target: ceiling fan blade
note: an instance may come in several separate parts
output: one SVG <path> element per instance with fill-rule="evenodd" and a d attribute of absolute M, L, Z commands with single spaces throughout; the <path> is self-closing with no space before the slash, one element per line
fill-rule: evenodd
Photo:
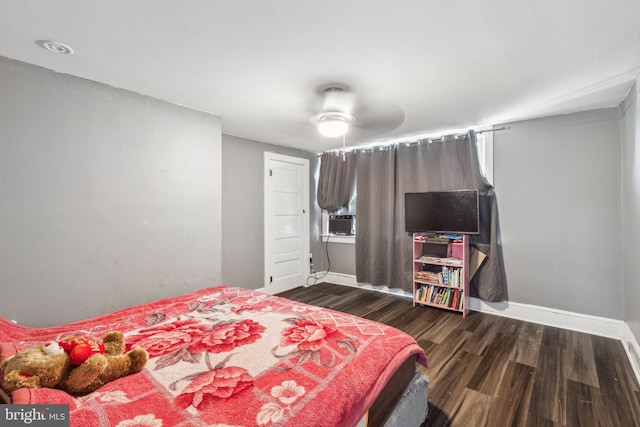
<path fill-rule="evenodd" d="M 357 105 L 353 114 L 357 118 L 353 126 L 355 132 L 363 136 L 375 136 L 383 134 L 395 129 L 401 125 L 404 121 L 405 117 L 403 110 L 395 104 L 380 100 L 367 100 L 367 102 Z"/>

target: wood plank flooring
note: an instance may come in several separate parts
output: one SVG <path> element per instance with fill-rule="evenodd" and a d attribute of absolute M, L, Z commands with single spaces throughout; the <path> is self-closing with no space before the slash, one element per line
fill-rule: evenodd
<path fill-rule="evenodd" d="M 465 319 L 460 314 L 428 307 L 412 307 L 411 300 L 374 291 L 323 283 L 307 288 L 299 288 L 279 294 L 285 298 L 349 313 L 393 326 L 413 336 L 426 352 L 429 364 L 429 415 L 423 426 L 497 427 L 508 426 L 573 426 L 627 427 L 640 426 L 640 388 L 620 341 L 611 339 L 472 311 Z"/>

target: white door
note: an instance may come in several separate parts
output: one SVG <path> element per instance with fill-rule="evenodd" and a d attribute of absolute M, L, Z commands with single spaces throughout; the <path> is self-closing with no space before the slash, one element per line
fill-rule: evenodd
<path fill-rule="evenodd" d="M 309 160 L 270 153 L 265 153 L 265 255 L 265 291 L 272 294 L 285 291 L 305 284 L 309 271 Z"/>

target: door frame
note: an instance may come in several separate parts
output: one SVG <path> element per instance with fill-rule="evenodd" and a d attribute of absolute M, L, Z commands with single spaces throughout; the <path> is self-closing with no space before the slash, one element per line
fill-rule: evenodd
<path fill-rule="evenodd" d="M 310 179 L 309 173 L 310 169 L 310 163 L 309 159 L 279 154 L 265 151 L 264 154 L 264 164 L 263 179 L 264 187 L 263 191 L 264 195 L 264 211 L 263 215 L 264 237 L 264 289 L 266 293 L 272 293 L 270 268 L 272 264 L 273 252 L 271 234 L 271 210 L 270 191 L 271 187 L 269 178 L 272 160 L 298 164 L 304 167 L 303 199 L 303 203 L 304 208 L 302 230 L 306 232 L 300 254 L 303 260 L 307 259 L 310 252 Z M 302 269 L 301 278 L 301 285 L 309 274 L 305 274 L 306 269 Z"/>

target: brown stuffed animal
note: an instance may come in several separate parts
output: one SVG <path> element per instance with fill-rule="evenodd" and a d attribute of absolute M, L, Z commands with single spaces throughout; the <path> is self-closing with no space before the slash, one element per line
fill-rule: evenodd
<path fill-rule="evenodd" d="M 149 358 L 145 349 L 135 348 L 124 354 L 124 337 L 122 333 L 113 331 L 106 334 L 103 339 L 104 353 L 100 350 L 91 354 L 77 366 L 73 364 L 70 355 L 57 343 L 52 343 L 28 347 L 3 362 L 0 367 L 4 375 L 4 387 L 8 392 L 24 387 L 42 387 L 59 388 L 73 395 L 82 395 L 93 391 L 105 384 L 118 378 L 141 371 Z M 69 342 L 69 338 L 60 343 Z"/>

